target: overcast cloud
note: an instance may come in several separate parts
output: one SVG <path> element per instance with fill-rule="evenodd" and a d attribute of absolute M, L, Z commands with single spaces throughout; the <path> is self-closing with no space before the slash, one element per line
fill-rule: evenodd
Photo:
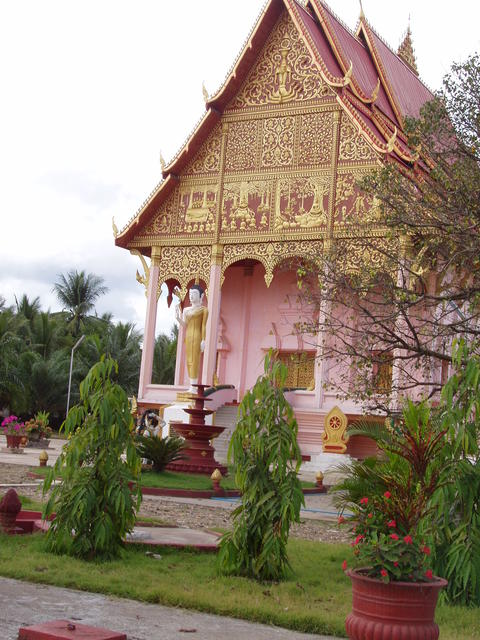
<path fill-rule="evenodd" d="M 58 274 L 75 268 L 103 276 L 110 292 L 97 303 L 98 314 L 110 310 L 118 320 L 134 322 L 142 330 L 145 311 L 144 289 L 134 279 L 140 260 L 113 246 L 112 215 L 121 229 L 160 180 L 159 150 L 169 162 L 204 111 L 201 87 L 203 80 L 212 94 L 222 82 L 263 5 L 261 0 L 184 0 L 180 3 L 161 0 L 18 0 L 0 5 L 0 50 L 3 92 L 0 107 L 0 209 L 2 258 L 0 272 L 0 293 L 13 305 L 15 295 L 40 296 L 43 308 L 59 309 L 51 288 Z M 402 4 L 375 0 L 362 0 L 368 20 L 392 47 L 397 48 L 407 26 L 409 13 L 421 78 L 433 89 L 439 88 L 442 77 L 452 64 L 479 49 L 480 5 L 470 0 L 456 2 L 405 0 Z M 350 27 L 354 29 L 360 8 L 357 0 L 332 0 L 330 5 Z M 156 330 L 169 332 L 174 319 L 162 294 Z"/>

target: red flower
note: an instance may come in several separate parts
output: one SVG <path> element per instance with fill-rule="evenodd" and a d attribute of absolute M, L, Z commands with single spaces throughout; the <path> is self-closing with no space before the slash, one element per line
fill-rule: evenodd
<path fill-rule="evenodd" d="M 345 522 L 345 518 L 343 516 L 339 516 L 338 519 L 338 524 L 340 525 L 344 523 Z"/>
<path fill-rule="evenodd" d="M 413 543 L 413 540 L 411 536 L 409 535 L 408 535 L 403 538 L 404 542 L 408 545 Z"/>
<path fill-rule="evenodd" d="M 368 516 L 368 518 L 373 518 L 373 513 L 369 513 Z"/>
<path fill-rule="evenodd" d="M 386 577 L 388 576 L 388 572 L 384 569 L 383 568 L 380 572 L 382 577 Z"/>
<path fill-rule="evenodd" d="M 399 565 L 398 561 L 394 561 L 393 565 L 396 567 L 400 566 Z"/>
<path fill-rule="evenodd" d="M 391 493 L 388 491 L 387 491 L 383 494 L 386 499 L 389 499 L 391 497 Z"/>
<path fill-rule="evenodd" d="M 342 564 L 342 570 L 344 571 L 346 570 L 348 565 L 347 566 L 347 562 L 345 559 Z"/>
<path fill-rule="evenodd" d="M 424 546 L 422 549 L 423 553 L 427 554 L 425 555 L 430 555 L 431 553 L 431 551 L 429 547 L 428 546 Z"/>
<path fill-rule="evenodd" d="M 366 504 L 364 505 L 368 504 L 368 497 L 364 497 L 360 500 L 360 504 Z"/>
<path fill-rule="evenodd" d="M 394 520 L 392 520 L 387 523 L 388 528 L 389 527 L 392 528 L 396 528 L 397 524 L 396 526 L 396 521 Z"/>
<path fill-rule="evenodd" d="M 399 536 L 396 534 L 394 533 L 390 535 L 390 538 L 394 540 L 399 540 Z"/>
<path fill-rule="evenodd" d="M 429 569 L 425 572 L 425 576 L 429 579 L 433 579 L 433 573 L 431 569 Z"/>
<path fill-rule="evenodd" d="M 359 534 L 355 539 L 353 544 L 356 545 L 363 539 L 364 539 L 364 536 L 361 534 Z"/>

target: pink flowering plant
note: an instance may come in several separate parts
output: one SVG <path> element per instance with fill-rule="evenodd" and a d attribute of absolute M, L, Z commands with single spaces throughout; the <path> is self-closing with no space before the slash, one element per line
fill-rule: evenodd
<path fill-rule="evenodd" d="M 352 532 L 355 537 L 352 544 L 358 570 L 371 577 L 378 578 L 385 582 L 398 581 L 418 582 L 431 580 L 434 576 L 430 567 L 431 553 L 428 542 L 433 523 L 432 498 L 442 485 L 441 480 L 444 463 L 442 452 L 445 431 L 431 420 L 430 409 L 427 403 L 416 404 L 408 402 L 400 419 L 390 425 L 390 430 L 374 428 L 378 431 L 375 439 L 381 451 L 377 464 L 369 467 L 367 476 L 371 479 L 363 484 L 364 495 L 350 506 L 353 513 L 351 518 L 340 517 L 339 522 L 353 524 Z M 364 425 L 360 431 L 365 435 L 366 430 Z M 342 569 L 348 569 L 345 561 Z"/>
<path fill-rule="evenodd" d="M 3 419 L 1 426 L 3 430 L 4 435 L 23 436 L 25 435 L 25 428 L 24 423 L 20 421 L 18 417 L 14 415 L 11 415 Z"/>

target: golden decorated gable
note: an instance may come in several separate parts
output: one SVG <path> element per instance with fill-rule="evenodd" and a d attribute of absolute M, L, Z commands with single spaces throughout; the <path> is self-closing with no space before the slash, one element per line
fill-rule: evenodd
<path fill-rule="evenodd" d="M 284 11 L 263 48 L 257 61 L 248 75 L 241 89 L 229 104 L 228 109 L 239 109 L 269 104 L 287 104 L 293 101 L 303 101 L 334 95 L 330 88 L 324 82 L 301 36 L 286 11 Z"/>
<path fill-rule="evenodd" d="M 374 160 L 378 158 L 378 155 L 359 132 L 357 128 L 346 114 L 342 114 L 340 132 L 339 162 L 344 162 Z"/>
<path fill-rule="evenodd" d="M 184 172 L 185 175 L 206 174 L 214 174 L 219 172 L 219 164 L 221 144 L 221 125 L 217 125 L 211 133 L 196 155 L 186 168 Z"/>

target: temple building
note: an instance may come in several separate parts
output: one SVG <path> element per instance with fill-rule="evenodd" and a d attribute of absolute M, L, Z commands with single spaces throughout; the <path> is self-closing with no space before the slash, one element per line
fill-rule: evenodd
<path fill-rule="evenodd" d="M 145 268 L 142 279 L 147 289 L 147 308 L 138 398 L 139 408 L 170 406 L 188 387 L 183 327 L 180 327 L 174 386 L 151 384 L 157 304 L 163 282 L 168 288 L 168 301 L 188 306 L 188 291 L 195 282 L 205 289 L 204 304 L 208 307 L 201 381 L 222 388 L 213 403 L 215 409 L 238 402 L 262 372 L 264 354 L 273 347 L 289 366 L 288 395 L 299 425 L 299 444 L 305 456 L 321 453 L 325 416 L 337 405 L 349 417 L 362 413 L 354 401 L 339 402 L 335 395 L 333 365 L 321 357 L 322 336 L 301 334 L 298 322 L 314 322 L 319 310 L 302 303 L 297 286 L 297 274 L 290 261 L 296 258 L 317 266 L 323 251 L 333 243 L 341 244 L 355 261 L 355 238 L 365 232 L 384 241 L 374 224 L 374 205 L 357 188 L 356 181 L 388 158 L 413 168 L 417 159 L 407 145 L 403 130 L 405 116 L 417 116 L 422 105 L 434 96 L 418 77 L 410 31 L 396 54 L 361 15 L 354 33 L 320 0 L 269 0 L 222 87 L 214 96 L 206 96 L 206 111 L 200 123 L 174 159 L 163 167 L 163 179 L 124 229 L 116 234 L 116 245 L 139 255 Z M 356 456 L 355 443 L 349 443 L 349 452 Z"/>

